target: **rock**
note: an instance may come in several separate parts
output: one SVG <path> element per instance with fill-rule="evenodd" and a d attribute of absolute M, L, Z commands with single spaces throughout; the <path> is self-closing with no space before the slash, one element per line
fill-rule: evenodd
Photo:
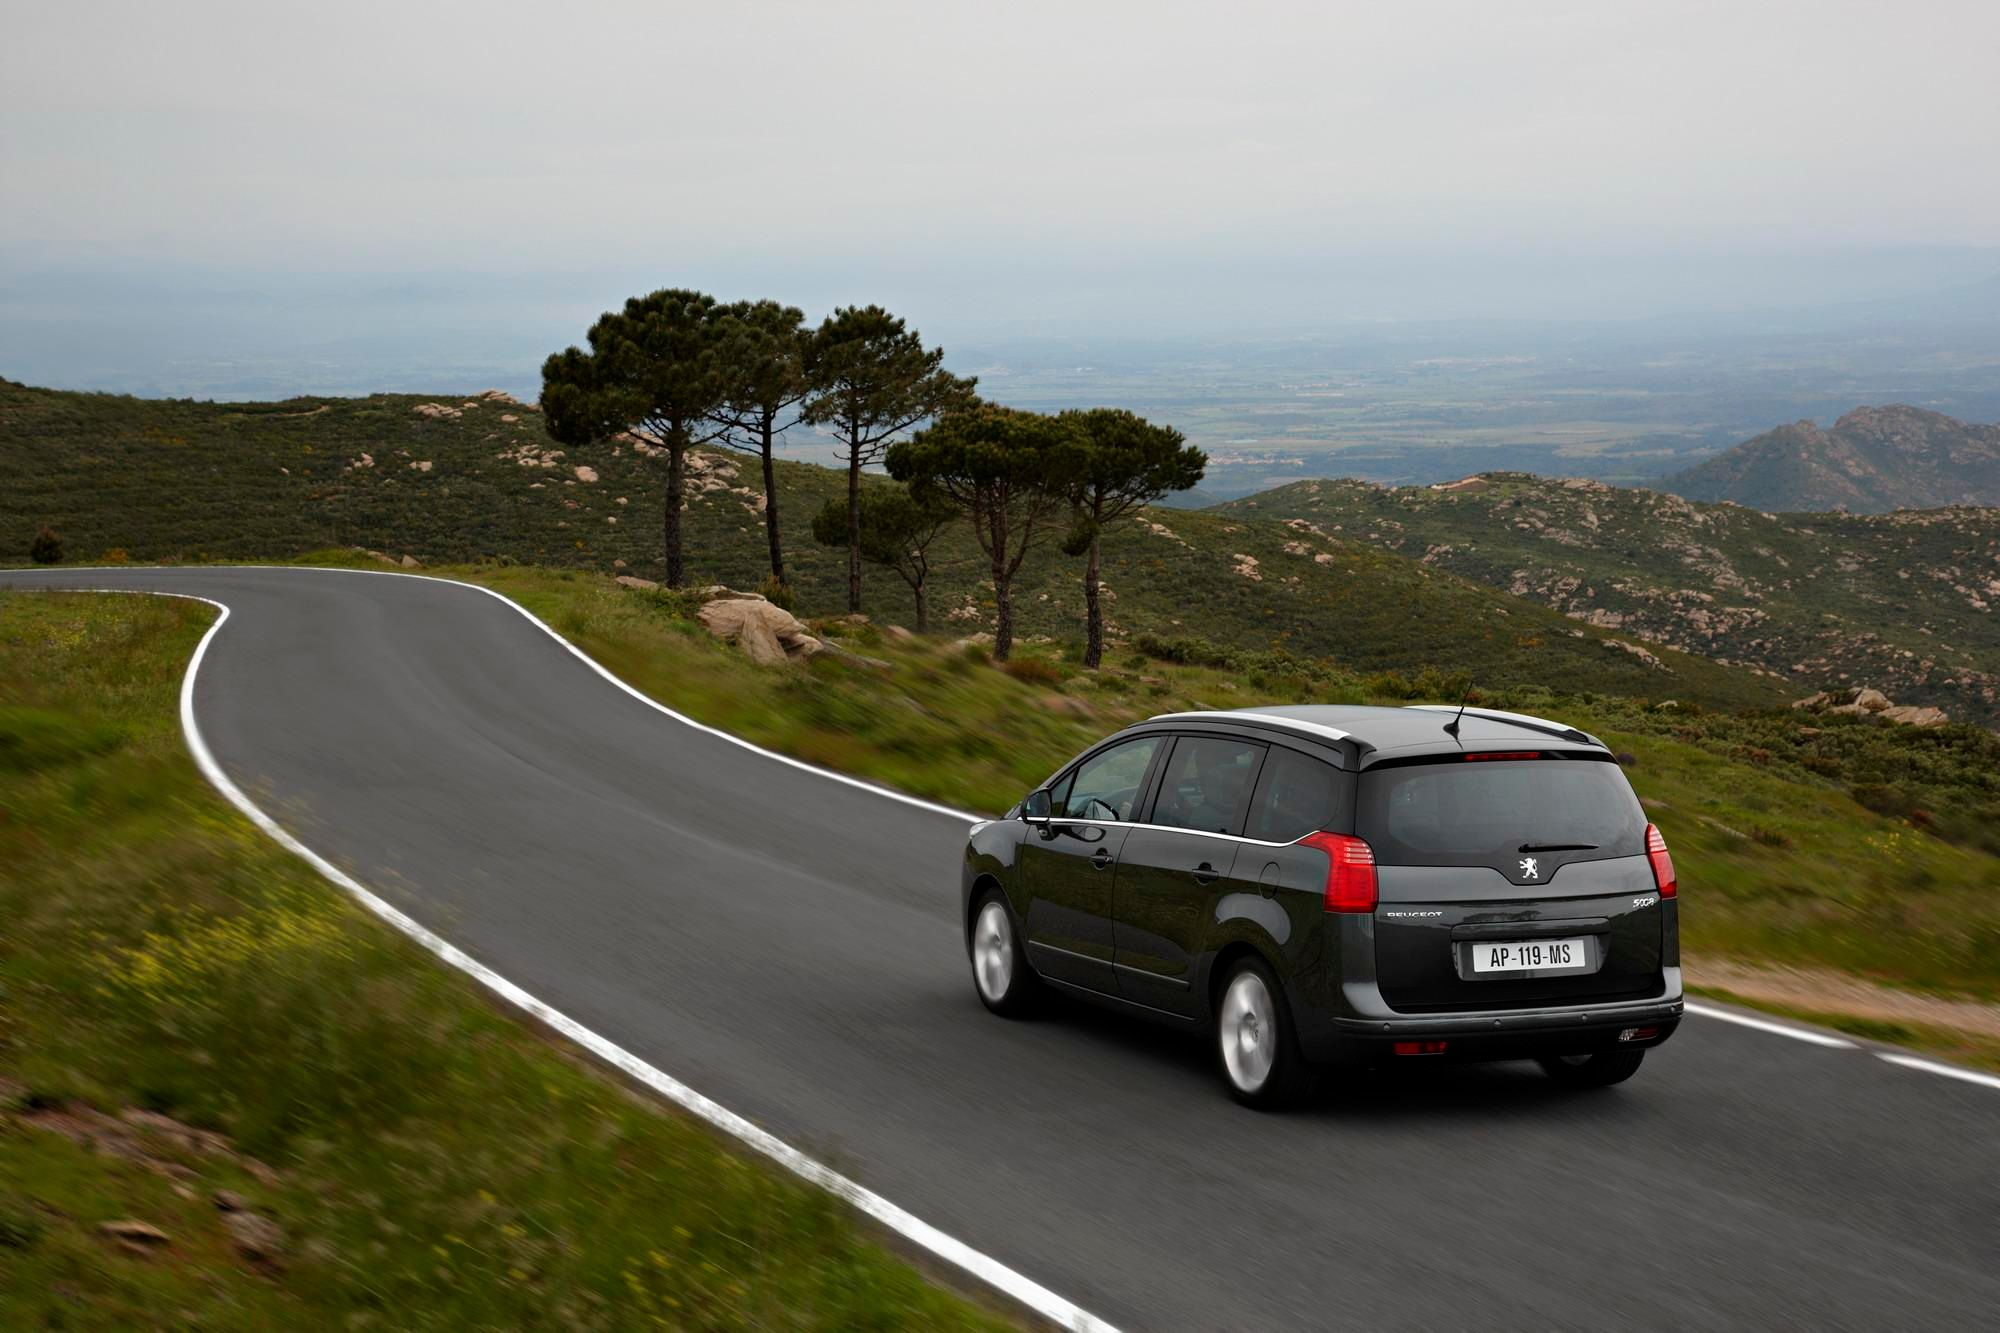
<path fill-rule="evenodd" d="M 615 558 L 612 563 L 612 567 L 617 570 L 622 570 L 628 567 L 626 561 L 621 558 Z"/>
<path fill-rule="evenodd" d="M 1924 728 L 1946 725 L 1949 721 L 1948 715 L 1940 708 L 1909 705 L 1897 705 L 1880 710 L 1877 715 L 1893 723 Z"/>
<path fill-rule="evenodd" d="M 1262 581 L 1262 575 L 1259 571 L 1257 558 L 1243 553 L 1233 553 L 1231 558 L 1235 561 L 1233 572 L 1242 577 L 1255 581 Z M 1234 529 L 1224 529 L 1229 532 Z"/>
<path fill-rule="evenodd" d="M 577 465 L 574 470 L 576 480 L 587 483 L 596 483 L 599 479 L 599 475 L 594 468 L 586 465 Z"/>
<path fill-rule="evenodd" d="M 223 1221 L 239 1253 L 253 1262 L 266 1265 L 274 1265 L 283 1257 L 286 1241 L 284 1230 L 273 1220 L 262 1214 L 247 1210 L 225 1211 Z"/>
<path fill-rule="evenodd" d="M 408 569 L 412 569 L 421 567 L 421 563 L 412 555 L 405 554 L 401 559 L 400 564 L 402 568 Z"/>
<path fill-rule="evenodd" d="M 755 661 L 771 666 L 794 658 L 808 657 L 822 650 L 824 645 L 791 613 L 759 596 L 739 595 L 710 600 L 699 609 L 698 618 L 711 634 L 735 643 Z"/>
<path fill-rule="evenodd" d="M 882 626 L 881 631 L 884 636 L 894 641 L 910 641 L 916 637 L 913 632 L 904 627 L 892 624 Z"/>
<path fill-rule="evenodd" d="M 499 418 L 502 423 L 509 424 L 513 424 L 518 423 L 520 419 L 518 415 L 502 413 Z"/>
<path fill-rule="evenodd" d="M 1858 691 L 1850 705 L 1859 710 L 1880 713 L 1893 706 L 1891 700 L 1879 690 L 1865 687 Z"/>
<path fill-rule="evenodd" d="M 1329 553 L 1322 552 L 1314 555 L 1313 559 L 1317 565 L 1330 565 L 1334 563 L 1334 556 Z"/>
<path fill-rule="evenodd" d="M 415 405 L 412 410 L 416 414 L 431 419 L 460 419 L 463 414 L 461 409 L 438 403 L 425 403 Z"/>
<path fill-rule="evenodd" d="M 145 1252 L 169 1245 L 171 1241 L 167 1234 L 151 1224 L 135 1219 L 123 1219 L 102 1223 L 99 1228 L 102 1233 L 135 1252 Z"/>
<path fill-rule="evenodd" d="M 619 575 L 614 580 L 618 585 L 635 590 L 658 590 L 661 585 L 656 581 L 629 575 Z M 617 563 L 622 566 L 623 561 Z"/>
<path fill-rule="evenodd" d="M 433 470 L 434 462 L 431 460 L 423 460 L 421 461 L 413 461 L 408 465 L 410 469 L 424 473 L 429 473 Z"/>
<path fill-rule="evenodd" d="M 248 1210 L 249 1205 L 243 1196 L 234 1191 L 223 1189 L 214 1192 L 211 1200 L 217 1209 L 224 1212 L 236 1212 Z"/>

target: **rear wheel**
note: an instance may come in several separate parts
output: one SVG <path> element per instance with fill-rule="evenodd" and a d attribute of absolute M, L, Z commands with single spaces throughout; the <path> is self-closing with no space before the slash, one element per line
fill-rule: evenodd
<path fill-rule="evenodd" d="M 1039 981 L 1029 967 L 1013 919 L 1000 890 L 989 889 L 976 907 L 968 948 L 976 989 L 987 1009 L 1007 1017 L 1019 1017 L 1029 1012 L 1038 998 Z"/>
<path fill-rule="evenodd" d="M 1222 985 L 1216 1020 L 1217 1056 L 1223 1079 L 1232 1096 L 1246 1105 L 1268 1110 L 1295 1101 L 1310 1083 L 1306 1063 L 1300 1052 L 1281 990 L 1267 967 L 1255 959 L 1243 958 L 1232 966 Z"/>
<path fill-rule="evenodd" d="M 1579 1087 L 1603 1087 L 1620 1083 L 1631 1077 L 1640 1067 L 1645 1053 L 1643 1049 L 1605 1051 L 1589 1054 L 1548 1057 L 1541 1058 L 1538 1062 L 1550 1077 L 1565 1085 Z"/>

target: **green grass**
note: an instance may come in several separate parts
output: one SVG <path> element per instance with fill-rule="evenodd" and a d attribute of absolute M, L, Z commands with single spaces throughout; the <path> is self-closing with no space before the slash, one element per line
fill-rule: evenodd
<path fill-rule="evenodd" d="M 1857 787 L 1897 781 L 1938 807 L 1974 811 L 2000 800 L 2000 739 L 1970 726 L 1920 731 L 1858 718 L 1807 727 L 1791 712 L 1705 712 L 1606 695 L 1529 689 L 1474 691 L 1480 703 L 1557 717 L 1591 730 L 1627 757 L 1629 776 L 1670 841 L 1687 888 L 1682 927 L 1689 950 L 1748 960 L 1830 966 L 1890 983 L 2000 1000 L 2000 867 L 1985 823 L 1969 822 L 1954 842 L 1944 821 L 1883 815 L 1854 799 Z M 712 640 L 692 619 L 685 598 L 628 591 L 582 572 L 484 567 L 451 571 L 509 594 L 637 688 L 700 719 L 786 753 L 979 811 L 1000 812 L 1090 741 L 1134 720 L 1169 710 L 1276 702 L 1398 703 L 1458 697 L 1468 686 L 1461 677 L 1358 674 L 1327 660 L 1205 649 L 1206 660 L 1177 661 L 1126 651 L 1092 674 L 1059 644 L 1028 647 L 1039 680 L 1024 681 L 943 640 L 898 640 L 875 627 L 818 622 L 851 646 L 890 665 L 884 673 L 816 659 L 805 667 L 760 668 Z M 1153 645 L 1181 657 L 1203 656 L 1182 645 Z"/>
<path fill-rule="evenodd" d="M 493 1007 L 473 985 L 373 919 L 252 828 L 198 777 L 177 728 L 176 686 L 210 613 L 197 605 L 138 598 L 0 593 L 0 1136 L 0 1327 L 619 1327 L 888 1329 L 998 1326 L 873 1244 L 833 1200 L 637 1096 Z M 199 1151 L 169 1126 L 135 1131 L 130 1154 L 91 1151 L 61 1125 L 142 1110 L 227 1137 L 221 1151 Z M 232 1189 L 285 1230 L 277 1267 L 252 1264 L 233 1248 L 211 1194 Z M 100 1223 L 130 1217 L 158 1226 L 170 1243 L 138 1255 L 100 1234 Z"/>

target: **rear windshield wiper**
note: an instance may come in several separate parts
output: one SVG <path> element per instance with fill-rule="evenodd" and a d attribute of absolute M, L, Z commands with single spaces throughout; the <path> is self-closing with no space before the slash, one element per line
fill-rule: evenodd
<path fill-rule="evenodd" d="M 1518 850 L 1523 853 L 1571 850 L 1594 850 L 1598 848 L 1598 844 L 1566 843 L 1523 843 Z"/>

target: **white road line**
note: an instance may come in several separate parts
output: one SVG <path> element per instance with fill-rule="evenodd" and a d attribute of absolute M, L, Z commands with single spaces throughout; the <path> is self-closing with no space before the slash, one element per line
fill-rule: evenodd
<path fill-rule="evenodd" d="M 1918 1057 L 1891 1052 L 1877 1051 L 1878 1058 L 1895 1065 L 1939 1075 L 2000 1090 L 2000 1077 L 1926 1060 Z"/>
<path fill-rule="evenodd" d="M 1686 1005 L 1686 1012 L 1721 1020 L 1824 1047 L 1842 1049 L 1855 1049 L 1856 1043 L 1847 1039 L 1803 1028 L 1787 1026 L 1731 1011 L 1689 1001 Z"/>
<path fill-rule="evenodd" d="M 211 785 L 261 830 L 361 902 L 368 910 L 451 966 L 467 974 L 509 1002 L 690 1113 L 757 1150 L 806 1181 L 829 1192 L 906 1239 L 973 1276 L 1059 1326 L 1088 1333 L 1116 1333 L 1115 1327 L 984 1253 L 947 1234 L 818 1161 L 548 1005 L 401 912 L 291 835 L 260 809 L 227 776 L 206 745 L 194 713 L 196 676 L 210 644 L 232 613 L 224 603 L 196 595 L 139 589 L 64 589 L 173 597 L 206 603 L 221 612 L 197 645 L 184 675 L 180 696 L 180 718 L 195 762 Z M 493 592 L 627 692 L 681 721 L 690 721 L 644 697 L 586 657 L 519 605 Z M 854 785 L 953 815 L 962 813 L 829 773 Z M 771 756 L 812 772 L 826 772 L 783 756 Z M 692 721 L 698 729 L 737 739 Z"/>

